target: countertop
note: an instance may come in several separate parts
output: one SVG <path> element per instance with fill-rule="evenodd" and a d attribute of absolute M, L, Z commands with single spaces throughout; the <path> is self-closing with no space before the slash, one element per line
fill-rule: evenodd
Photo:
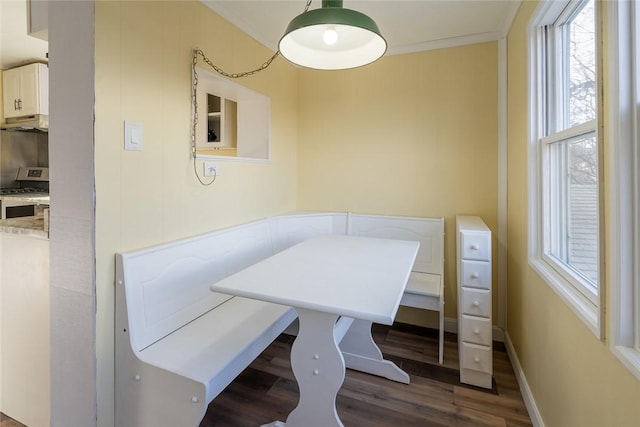
<path fill-rule="evenodd" d="M 45 204 L 49 205 L 50 201 L 50 197 L 48 193 L 20 193 L 18 194 L 5 194 L 0 196 L 0 200 L 18 201 L 26 203 Z"/>
<path fill-rule="evenodd" d="M 48 231 L 45 232 L 44 215 L 32 216 L 6 219 L 4 220 L 0 220 L 0 233 L 15 234 L 33 237 L 36 237 L 48 239 L 49 235 Z"/>

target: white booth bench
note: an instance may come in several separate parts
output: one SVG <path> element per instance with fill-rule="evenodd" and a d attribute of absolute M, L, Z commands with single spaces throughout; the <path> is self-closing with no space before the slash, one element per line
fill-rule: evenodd
<path fill-rule="evenodd" d="M 442 311 L 444 220 L 437 219 L 330 213 L 300 213 L 269 218 L 198 236 L 131 252 L 116 254 L 116 425 L 130 427 L 197 426 L 205 414 L 208 404 L 280 334 L 297 318 L 294 308 L 248 299 L 209 292 L 209 285 L 312 236 L 349 233 L 356 235 L 420 241 L 421 246 L 401 304 Z M 351 318 L 335 326 L 339 342 L 350 325 Z M 442 326 L 441 322 L 440 359 L 442 363 Z"/>
<path fill-rule="evenodd" d="M 439 312 L 439 363 L 443 364 L 444 344 L 444 220 L 440 218 L 426 218 L 352 214 L 348 214 L 347 234 L 358 236 L 420 241 L 420 247 L 402 299 L 400 305 Z"/>

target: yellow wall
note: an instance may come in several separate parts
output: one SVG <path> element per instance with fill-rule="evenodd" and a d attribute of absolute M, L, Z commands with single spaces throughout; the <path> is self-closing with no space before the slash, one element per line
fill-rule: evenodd
<path fill-rule="evenodd" d="M 271 97 L 271 162 L 219 162 L 220 174 L 213 185 L 205 187 L 196 181 L 190 156 L 191 48 L 198 46 L 218 65 L 235 72 L 260 66 L 272 53 L 198 2 L 164 2 L 102 1 L 96 3 L 95 20 L 95 94 L 95 139 L 97 292 L 98 418 L 100 426 L 113 425 L 113 378 L 114 254 L 288 211 L 296 209 L 297 109 L 296 69 L 283 60 L 276 60 L 269 70 L 241 81 L 245 86 Z M 140 121 L 144 127 L 144 151 L 123 151 L 123 120 Z"/>
<path fill-rule="evenodd" d="M 455 317 L 455 265 L 454 216 L 460 213 L 481 215 L 494 233 L 494 260 L 497 224 L 497 43 L 488 43 L 385 58 L 369 67 L 339 72 L 297 70 L 279 58 L 269 70 L 240 82 L 272 98 L 272 162 L 219 162 L 220 176 L 212 186 L 202 187 L 194 177 L 189 145 L 191 47 L 200 46 L 216 63 L 234 72 L 259 66 L 271 53 L 197 2 L 102 2 L 96 3 L 96 119 L 95 130 L 97 291 L 98 295 L 97 331 L 99 426 L 113 425 L 113 307 L 114 252 L 129 250 L 291 210 L 333 210 L 402 215 L 443 216 L 447 220 L 446 257 L 447 317 Z M 526 25 L 536 3 L 524 2 L 509 37 L 508 149 L 509 175 L 508 332 L 547 426 L 636 426 L 640 417 L 640 384 L 610 353 L 607 346 L 592 335 L 527 264 L 527 114 Z M 125 152 L 122 147 L 123 120 L 142 121 L 144 128 L 144 152 Z M 417 312 L 403 311 L 398 319 L 422 324 Z M 497 295 L 494 291 L 494 317 L 497 317 Z"/>
<path fill-rule="evenodd" d="M 326 72 L 303 69 L 299 71 L 300 108 L 299 113 L 298 208 L 302 210 L 331 210 L 383 214 L 446 217 L 446 316 L 456 317 L 455 288 L 455 214 L 476 214 L 482 217 L 495 234 L 497 226 L 497 42 L 487 43 L 406 55 L 388 56 L 368 67 L 339 72 Z M 419 324 L 431 323 L 424 311 L 403 309 L 398 319 Z M 494 294 L 494 318 L 497 318 L 497 300 Z"/>
<path fill-rule="evenodd" d="M 606 427 L 634 427 L 640 425 L 640 382 L 610 353 L 608 344 L 598 340 L 535 272 L 528 266 L 527 251 L 527 113 L 527 24 L 536 6 L 537 2 L 523 2 L 508 38 L 508 309 L 507 329 L 545 424 L 550 427 Z"/>

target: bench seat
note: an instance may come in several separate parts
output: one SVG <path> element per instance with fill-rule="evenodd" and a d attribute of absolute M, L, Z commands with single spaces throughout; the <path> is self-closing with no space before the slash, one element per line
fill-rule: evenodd
<path fill-rule="evenodd" d="M 417 272 L 412 272 L 406 285 L 405 292 L 423 296 L 438 297 L 440 296 L 440 275 Z"/>
<path fill-rule="evenodd" d="M 140 358 L 150 364 L 178 374 L 204 384 L 206 388 L 206 401 L 209 402 L 218 394 L 260 354 L 298 316 L 293 308 L 240 297 L 233 297 L 203 315 L 194 321 L 189 323 L 138 353 Z"/>
<path fill-rule="evenodd" d="M 437 274 L 424 273 L 420 272 L 412 272 L 409 278 L 400 304 L 404 306 L 437 311 L 442 311 L 442 283 L 441 276 Z M 439 356 L 440 363 L 442 363 L 442 356 Z M 441 319 L 443 313 L 441 312 Z"/>

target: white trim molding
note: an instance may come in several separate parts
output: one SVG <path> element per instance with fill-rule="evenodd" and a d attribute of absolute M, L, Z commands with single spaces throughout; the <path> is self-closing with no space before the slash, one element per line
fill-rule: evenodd
<path fill-rule="evenodd" d="M 446 38 L 438 40 L 434 40 L 411 44 L 399 45 L 394 47 L 390 47 L 384 56 L 390 56 L 402 54 L 406 54 L 439 49 L 456 47 L 475 44 L 496 41 L 503 37 L 501 32 L 495 31 L 463 36 Z"/>
<path fill-rule="evenodd" d="M 640 177 L 639 111 L 637 104 L 640 97 L 638 77 L 640 63 L 637 53 L 640 48 L 640 37 L 636 26 L 640 18 L 640 11 L 634 2 L 607 2 L 610 33 L 608 51 L 610 56 L 608 78 L 610 112 L 608 133 L 609 149 L 608 177 L 609 211 L 608 249 L 609 253 L 608 279 L 611 299 L 611 335 L 610 346 L 612 353 L 640 380 L 640 273 L 638 261 L 640 255 L 640 207 L 638 181 Z"/>
<path fill-rule="evenodd" d="M 507 234 L 508 226 L 508 152 L 507 129 L 508 116 L 507 109 L 508 100 L 507 87 L 507 39 L 503 38 L 498 41 L 498 184 L 498 215 L 497 248 L 498 308 L 497 325 L 503 329 L 507 329 L 507 261 L 508 255 L 507 246 L 508 238 Z"/>
<path fill-rule="evenodd" d="M 547 1 L 540 3 L 529 24 L 528 35 L 529 72 L 528 79 L 529 94 L 528 201 L 528 212 L 529 216 L 528 231 L 529 240 L 528 245 L 529 264 L 537 273 L 587 327 L 595 335 L 603 341 L 605 332 L 603 311 L 605 304 L 604 277 L 602 273 L 602 255 L 599 262 L 600 277 L 597 295 L 587 296 L 583 292 L 582 279 L 575 275 L 570 274 L 569 270 L 547 256 L 544 236 L 547 229 L 545 224 L 549 222 L 545 208 L 545 171 L 548 166 L 544 160 L 548 148 L 544 141 L 547 117 L 553 109 L 549 110 L 545 100 L 547 93 L 547 78 L 549 74 L 545 49 L 547 45 L 543 35 L 545 26 L 555 25 L 559 16 L 566 13 L 566 7 L 571 1 Z M 572 130 L 558 132 L 556 136 L 562 137 L 598 128 L 593 121 L 577 127 Z M 600 38 L 600 25 L 596 22 L 596 46 Z M 602 206 L 602 192 L 599 191 L 599 206 Z M 601 62 L 600 53 L 597 51 L 597 63 Z M 604 243 L 600 238 L 599 244 L 601 252 Z M 602 153 L 598 157 L 598 162 L 602 165 Z M 601 99 L 597 99 L 598 105 L 601 105 Z"/>
<path fill-rule="evenodd" d="M 407 43 L 390 46 L 385 56 L 399 55 L 474 44 L 494 41 L 498 41 L 507 35 L 522 2 L 521 0 L 509 0 L 506 13 L 502 22 L 487 29 L 487 31 L 420 42 L 414 43 Z M 206 6 L 270 50 L 275 52 L 278 47 L 278 40 L 269 29 L 255 25 L 251 18 L 244 17 L 235 10 L 231 8 L 222 1 L 206 0 L 199 0 Z M 302 12 L 303 2 L 293 8 L 295 13 L 289 17 L 279 16 L 274 24 L 284 31 L 289 19 Z"/>
<path fill-rule="evenodd" d="M 534 397 L 527 380 L 508 332 L 505 332 L 505 343 L 508 355 L 510 359 L 523 399 L 531 420 L 534 427 L 546 427 L 534 398 Z"/>

